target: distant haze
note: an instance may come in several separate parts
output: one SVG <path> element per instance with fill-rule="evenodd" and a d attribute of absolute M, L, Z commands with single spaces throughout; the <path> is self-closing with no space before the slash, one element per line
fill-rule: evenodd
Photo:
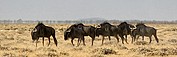
<path fill-rule="evenodd" d="M 177 0 L 0 0 L 0 20 L 15 20 L 19 19 L 28 20 L 77 20 L 89 18 L 102 18 L 110 20 L 112 19 L 117 20 L 166 20 L 168 21 L 173 20 L 177 20 Z"/>

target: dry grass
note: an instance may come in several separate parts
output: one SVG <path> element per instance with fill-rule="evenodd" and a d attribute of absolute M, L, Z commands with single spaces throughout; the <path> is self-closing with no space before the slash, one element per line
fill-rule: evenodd
<path fill-rule="evenodd" d="M 145 37 L 145 41 L 141 41 L 141 36 L 139 40 L 140 41 L 134 42 L 136 43 L 131 44 L 131 40 L 130 36 L 128 36 L 128 41 L 130 44 L 121 44 L 121 42 L 117 43 L 116 39 L 114 37 L 110 37 L 113 39 L 110 41 L 106 38 L 106 39 L 103 46 L 101 46 L 101 41 L 102 37 L 96 37 L 96 39 L 94 42 L 94 46 L 91 46 L 91 38 L 89 37 L 85 37 L 86 39 L 86 46 L 82 45 L 82 44 L 78 47 L 72 46 L 70 40 L 65 41 L 63 38 L 63 33 L 69 25 L 65 24 L 46 24 L 53 27 L 54 27 L 56 31 L 56 35 L 59 45 L 56 47 L 54 44 L 52 37 L 51 36 L 52 42 L 50 46 L 47 46 L 48 42 L 47 37 L 45 40 L 45 46 L 42 46 L 41 39 L 39 40 L 38 47 L 35 47 L 35 43 L 33 43 L 31 37 L 30 33 L 33 28 L 36 25 L 34 24 L 0 24 L 0 57 L 145 57 L 143 56 L 152 57 L 159 57 L 163 56 L 168 57 L 173 57 L 177 55 L 177 38 L 176 40 L 177 34 L 177 24 L 146 24 L 149 26 L 155 27 L 158 31 L 158 33 L 157 34 L 160 42 L 158 43 L 157 44 L 154 38 L 151 44 L 147 43 L 149 42 L 149 38 L 147 37 Z M 74 44 L 77 44 L 77 40 L 75 38 Z"/>

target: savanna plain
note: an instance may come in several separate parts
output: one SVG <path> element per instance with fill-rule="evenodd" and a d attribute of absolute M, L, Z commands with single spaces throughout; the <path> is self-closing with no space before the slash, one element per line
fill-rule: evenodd
<path fill-rule="evenodd" d="M 64 31 L 72 24 L 46 24 L 44 25 L 50 26 L 54 28 L 56 32 L 56 37 L 58 41 L 58 46 L 56 47 L 53 41 L 53 39 L 51 36 L 51 42 L 49 46 L 48 45 L 48 40 L 49 39 L 45 38 L 44 47 L 42 44 L 42 38 L 39 39 L 38 46 L 36 47 L 35 43 L 32 42 L 31 33 L 31 32 L 36 25 L 37 24 L 0 24 L 0 57 L 163 57 L 177 57 L 177 24 L 147 24 L 145 25 L 153 27 L 157 29 L 157 36 L 159 39 L 159 43 L 156 43 L 155 39 L 156 38 L 152 37 L 153 40 L 151 44 L 149 44 L 149 38 L 147 37 L 145 37 L 145 41 L 141 41 L 142 37 L 139 38 L 137 42 L 131 43 L 131 39 L 132 39 L 129 34 L 128 39 L 129 44 L 122 44 L 121 41 L 118 43 L 117 42 L 115 38 L 116 37 L 111 37 L 111 40 L 108 40 L 108 37 L 105 38 L 104 45 L 101 45 L 102 36 L 96 37 L 95 41 L 93 46 L 91 46 L 91 38 L 87 36 L 85 37 L 86 45 L 85 47 L 81 42 L 81 45 L 79 47 L 73 46 L 72 45 L 70 39 L 65 41 L 64 38 Z M 77 37 L 74 41 L 75 46 L 77 43 Z M 85 24 L 87 25 L 91 25 L 95 26 L 95 24 Z"/>

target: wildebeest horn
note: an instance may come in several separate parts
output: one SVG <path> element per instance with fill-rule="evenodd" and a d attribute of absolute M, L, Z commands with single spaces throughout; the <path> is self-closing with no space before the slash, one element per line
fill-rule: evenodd
<path fill-rule="evenodd" d="M 35 27 L 32 32 L 37 32 L 37 29 Z"/>
<path fill-rule="evenodd" d="M 97 24 L 96 28 L 100 28 L 102 26 L 98 25 Z"/>
<path fill-rule="evenodd" d="M 71 32 L 71 29 L 70 29 L 65 32 Z"/>

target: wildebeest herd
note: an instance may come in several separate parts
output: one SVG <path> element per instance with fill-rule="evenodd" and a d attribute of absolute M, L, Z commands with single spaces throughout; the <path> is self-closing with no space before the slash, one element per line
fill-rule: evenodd
<path fill-rule="evenodd" d="M 142 36 L 142 40 L 144 41 L 144 36 L 150 37 L 148 38 L 150 39 L 149 43 L 151 43 L 152 39 L 152 35 L 154 36 L 157 43 L 159 42 L 158 38 L 157 37 L 157 30 L 155 28 L 147 26 L 143 23 L 140 23 L 136 24 L 136 26 L 126 23 L 128 22 L 123 22 L 118 25 L 113 25 L 108 22 L 106 22 L 106 21 L 102 23 L 95 27 L 93 26 L 87 26 L 81 23 L 77 23 L 72 25 L 64 31 L 64 40 L 69 40 L 67 39 L 71 38 L 71 42 L 74 47 L 73 41 L 76 37 L 78 40 L 77 46 L 79 46 L 82 40 L 84 46 L 85 44 L 85 40 L 84 36 L 90 36 L 92 39 L 92 44 L 91 44 L 93 47 L 93 42 L 94 42 L 96 35 L 97 37 L 101 36 L 103 37 L 102 40 L 102 44 L 100 45 L 103 45 L 105 37 L 109 36 L 108 37 L 110 41 L 111 40 L 111 36 L 114 36 L 117 40 L 117 44 L 119 41 L 119 37 L 121 38 L 122 42 L 122 44 L 124 44 L 124 40 L 128 45 L 127 36 L 128 35 L 130 35 L 132 39 L 132 42 L 131 43 L 135 42 L 139 37 L 140 36 Z M 57 40 L 55 36 L 55 32 L 54 28 L 46 26 L 42 23 L 38 23 L 35 27 L 31 33 L 32 39 L 34 42 L 36 39 L 36 48 L 37 46 L 37 42 L 40 36 L 41 38 L 42 36 L 43 41 L 42 42 L 44 47 L 44 37 L 47 37 L 49 41 L 49 42 L 48 46 L 50 43 L 50 36 L 52 36 L 57 47 Z"/>

